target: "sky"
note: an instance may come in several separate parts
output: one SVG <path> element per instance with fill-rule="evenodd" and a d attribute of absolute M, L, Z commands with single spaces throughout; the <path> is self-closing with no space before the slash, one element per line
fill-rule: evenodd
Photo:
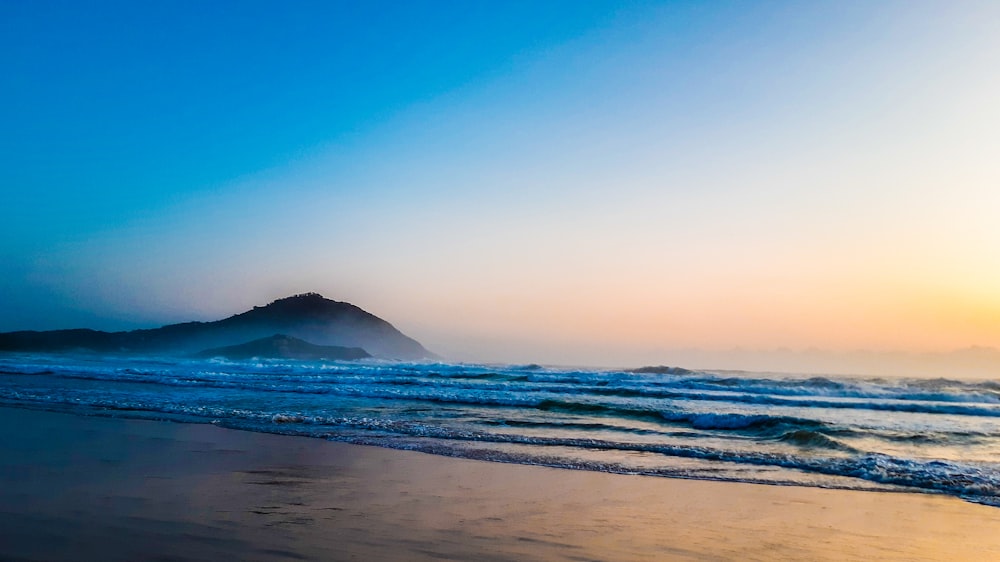
<path fill-rule="evenodd" d="M 0 330 L 88 327 L 115 330 L 224 317 L 290 294 L 312 291 L 366 308 L 449 359 L 618 366 L 660 363 L 724 368 L 790 368 L 828 368 L 828 358 L 864 351 L 872 358 L 1000 345 L 1000 72 L 1000 4 L 993 2 L 595 2 L 539 2 L 0 2 Z"/>

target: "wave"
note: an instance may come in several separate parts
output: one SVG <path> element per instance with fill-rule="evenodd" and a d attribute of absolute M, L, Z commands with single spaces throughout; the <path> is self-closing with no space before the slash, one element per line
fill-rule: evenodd
<path fill-rule="evenodd" d="M 894 398 L 916 400 L 1000 403 L 1000 383 L 993 381 L 970 382 L 951 379 L 901 379 L 897 380 L 846 378 L 840 380 L 820 376 L 804 378 L 786 377 L 765 378 L 746 376 L 724 376 L 680 369 L 681 374 L 649 374 L 637 372 L 564 370 L 541 367 L 537 365 L 511 366 L 428 363 L 404 363 L 377 361 L 345 362 L 322 362 L 275 360 L 240 362 L 216 359 L 208 360 L 176 360 L 172 362 L 148 358 L 119 360 L 91 361 L 91 365 L 74 364 L 74 370 L 98 371 L 114 364 L 124 364 L 135 371 L 155 374 L 178 369 L 190 370 L 199 366 L 223 367 L 234 374 L 348 374 L 375 379 L 392 376 L 437 379 L 493 380 L 511 380 L 541 384 L 561 383 L 600 387 L 611 386 L 627 391 L 684 390 L 714 390 L 778 396 L 805 396 L 851 398 Z M 9 360 L 0 362 L 0 369 L 10 372 L 21 370 L 45 370 L 59 365 L 63 357 L 49 357 L 45 361 L 23 362 Z M 134 368 L 135 363 L 169 368 L 149 371 Z"/>
<path fill-rule="evenodd" d="M 654 409 L 632 408 L 589 403 L 570 402 L 561 400 L 544 400 L 536 406 L 538 410 L 601 416 L 605 415 L 638 420 L 674 424 L 682 424 L 698 430 L 735 431 L 748 431 L 760 434 L 771 434 L 802 430 L 817 433 L 825 430 L 831 432 L 846 432 L 821 421 L 787 416 L 762 414 L 712 413 L 693 413 L 662 411 Z"/>
<path fill-rule="evenodd" d="M 429 373 L 423 376 L 429 379 L 466 380 L 479 380 L 496 381 L 519 382 L 526 382 L 530 380 L 530 375 L 520 375 L 496 373 L 455 374 L 445 375 L 437 373 Z"/>
<path fill-rule="evenodd" d="M 50 375 L 56 373 L 49 369 L 42 369 L 38 370 L 21 368 L 16 367 L 12 368 L 8 367 L 0 367 L 0 375 L 26 375 L 30 376 L 35 375 Z"/>
<path fill-rule="evenodd" d="M 288 386 L 286 379 L 276 380 L 265 378 L 247 379 L 225 373 L 210 375 L 190 375 L 186 378 L 160 378 L 154 383 L 183 388 L 193 387 L 243 392 L 250 396 L 259 396 L 261 392 L 278 395 L 335 396 L 353 399 L 386 401 L 387 405 L 403 402 L 424 403 L 433 408 L 454 406 L 465 410 L 487 412 L 481 409 L 514 409 L 508 414 L 493 412 L 488 415 L 518 423 L 516 419 L 533 410 L 578 416 L 583 430 L 587 418 L 602 417 L 622 420 L 625 424 L 610 425 L 622 432 L 658 431 L 649 426 L 629 427 L 627 421 L 637 421 L 664 426 L 680 426 L 717 435 L 735 433 L 753 438 L 774 439 L 792 431 L 806 430 L 838 437 L 868 437 L 890 442 L 919 444 L 971 445 L 990 442 L 993 438 L 989 432 L 955 429 L 932 430 L 922 426 L 914 430 L 871 427 L 861 428 L 828 423 L 817 419 L 767 413 L 729 413 L 684 411 L 684 404 L 661 404 L 615 403 L 584 401 L 550 392 L 548 397 L 502 391 L 490 392 L 465 392 L 464 388 L 425 388 L 420 385 L 410 385 L 406 379 L 391 379 L 377 383 L 351 380 L 351 384 L 326 381 L 314 384 Z M 13 395 L 0 388 L 0 395 L 17 400 L 62 401 L 59 392 Z M 101 380 L 144 382 L 146 376 L 130 372 L 115 372 L 97 378 Z M 786 437 L 785 442 L 794 443 L 801 440 Z M 917 410 L 903 405 L 899 410 Z M 81 376 L 89 380 L 90 374 Z"/>
<path fill-rule="evenodd" d="M 810 429 L 820 422 L 803 418 L 783 420 L 770 415 L 745 417 L 741 414 L 723 413 L 693 414 L 685 412 L 686 406 L 698 402 L 729 402 L 768 406 L 784 406 L 802 409 L 830 408 L 985 417 L 1000 417 L 1000 409 L 989 406 L 948 403 L 922 403 L 895 401 L 837 401 L 754 395 L 722 395 L 699 393 L 670 393 L 669 401 L 640 404 L 634 400 L 621 403 L 590 399 L 608 395 L 602 391 L 594 395 L 587 388 L 552 386 L 525 389 L 524 385 L 490 384 L 424 384 L 412 377 L 393 377 L 373 379 L 346 371 L 333 375 L 297 374 L 291 375 L 251 376 L 222 372 L 185 372 L 164 374 L 163 369 L 144 369 L 131 367 L 112 371 L 95 369 L 62 368 L 56 376 L 132 383 L 225 389 L 261 393 L 333 395 L 356 398 L 417 401 L 465 406 L 530 408 L 567 414 L 609 416 L 654 423 L 682 423 L 696 429 L 709 430 L 741 429 L 786 423 Z M 920 432 L 890 433 L 871 435 L 897 441 L 921 442 Z M 26 373 L 42 375 L 42 371 L 24 369 Z M 950 431 L 943 439 L 957 434 Z"/>
<path fill-rule="evenodd" d="M 776 416 L 764 414 L 744 415 L 746 414 L 726 413 L 722 414 L 708 413 L 695 414 L 681 413 L 672 414 L 662 413 L 663 417 L 669 421 L 686 422 L 696 429 L 738 430 L 743 429 L 766 429 L 791 426 L 797 427 L 814 428 L 823 427 L 827 425 L 820 421 L 786 416 Z"/>
<path fill-rule="evenodd" d="M 654 453 L 667 456 L 745 465 L 778 467 L 825 475 L 855 478 L 870 482 L 949 494 L 991 505 L 1000 505 L 1000 466 L 900 458 L 878 453 L 866 453 L 835 457 L 818 457 L 744 450 L 740 451 L 704 446 L 628 442 L 601 439 L 534 436 L 465 430 L 388 419 L 313 416 L 299 413 L 258 411 L 205 407 L 193 407 L 177 404 L 155 405 L 138 402 L 128 403 L 95 403 L 90 407 L 145 414 L 155 418 L 159 414 L 193 416 L 227 427 L 325 438 L 332 440 L 420 450 L 453 456 L 479 458 L 484 455 L 482 446 L 489 443 L 525 445 L 537 447 L 537 454 L 514 454 L 502 451 L 489 451 L 492 460 L 611 472 L 668 476 L 685 476 L 684 470 L 668 467 L 643 468 L 629 467 L 611 462 L 598 462 L 567 458 L 549 452 L 558 449 L 572 449 Z M 799 432 L 785 435 L 782 439 L 796 441 L 805 448 L 828 447 L 826 436 Z M 436 440 L 431 442 L 395 441 L 391 435 Z M 375 432 L 358 434 L 337 432 L 337 427 Z M 442 445 L 438 440 L 464 443 L 461 447 Z M 837 445 L 840 452 L 852 452 Z M 476 445 L 476 449 L 465 449 L 469 445 Z"/>
<path fill-rule="evenodd" d="M 843 451 L 853 453 L 859 453 L 858 449 L 845 444 L 819 432 L 808 430 L 801 429 L 786 432 L 780 435 L 777 440 L 806 448 L 813 448 Z"/>
<path fill-rule="evenodd" d="M 807 408 L 851 409 L 968 416 L 1000 417 L 1000 405 L 989 403 L 975 403 L 976 395 L 949 395 L 947 400 L 931 401 L 932 395 L 897 394 L 894 398 L 863 399 L 856 396 L 839 396 L 835 399 L 802 395 L 776 395 L 740 392 L 704 392 L 650 388 L 619 387 L 543 382 L 523 381 L 524 375 L 511 376 L 493 373 L 479 373 L 457 376 L 446 376 L 439 373 L 398 374 L 399 369 L 392 370 L 395 374 L 385 374 L 375 377 L 357 373 L 355 367 L 346 367 L 319 376 L 312 372 L 266 373 L 279 378 L 273 380 L 254 374 L 197 371 L 177 373 L 168 371 L 130 368 L 109 372 L 105 370 L 76 368 L 34 371 L 29 374 L 52 374 L 63 377 L 182 386 L 197 386 L 300 393 L 366 395 L 359 387 L 375 387 L 391 385 L 425 388 L 426 392 L 411 398 L 438 401 L 433 395 L 444 390 L 472 390 L 522 396 L 525 398 L 510 405 L 523 405 L 534 394 L 549 394 L 714 402 L 722 402 Z M 387 398 L 386 392 L 376 389 L 369 396 Z M 429 375 L 441 376 L 441 381 L 423 383 Z M 345 390 L 338 388 L 349 382 L 355 389 Z M 486 400 L 483 404 L 500 404 L 503 400 Z M 464 385 L 463 380 L 481 381 Z M 502 377 L 509 377 L 508 381 L 498 382 Z M 293 382 L 303 383 L 296 387 L 290 386 Z M 568 380 L 564 375 L 558 381 Z"/>
<path fill-rule="evenodd" d="M 532 405 L 536 409 L 544 411 L 584 415 L 599 415 L 612 416 L 643 421 L 664 422 L 661 412 L 656 410 L 608 405 L 596 403 L 586 403 L 554 399 L 547 399 Z"/>
<path fill-rule="evenodd" d="M 856 454 L 848 457 L 807 457 L 785 454 L 728 450 L 709 447 L 622 442 L 593 439 L 558 438 L 450 430 L 438 427 L 369 419 L 353 420 L 341 419 L 336 424 L 371 429 L 375 429 L 417 437 L 481 443 L 505 443 L 538 446 L 543 448 L 539 455 L 522 456 L 519 462 L 526 464 L 539 464 L 546 448 L 563 447 L 582 449 L 657 453 L 663 455 L 748 465 L 781 467 L 834 476 L 845 476 L 882 484 L 947 493 L 991 505 L 1000 505 L 1000 465 L 984 466 L 951 462 L 899 458 L 877 453 Z M 857 452 L 823 435 L 798 432 L 785 436 L 784 440 L 792 440 L 805 447 L 833 448 L 846 452 Z M 608 471 L 605 463 L 575 461 L 575 468 Z M 655 469 L 644 471 L 631 468 L 627 472 L 663 476 L 672 469 Z M 343 440 L 326 432 L 323 437 L 335 440 Z"/>
<path fill-rule="evenodd" d="M 856 478 L 870 482 L 948 493 L 995 505 L 1000 494 L 1000 466 L 900 458 L 880 453 L 863 453 L 852 448 L 817 429 L 795 428 L 796 419 L 779 417 L 754 419 L 718 417 L 710 425 L 728 427 L 723 431 L 739 431 L 754 428 L 781 428 L 770 439 L 796 448 L 800 453 L 770 452 L 753 448 L 735 449 L 689 443 L 655 443 L 591 437 L 550 436 L 503 433 L 380 417 L 321 415 L 305 412 L 264 410 L 215 404 L 193 404 L 180 401 L 164 401 L 154 394 L 134 397 L 128 400 L 77 396 L 56 403 L 51 396 L 4 392 L 3 401 L 47 407 L 89 408 L 91 412 L 109 413 L 118 412 L 145 418 L 211 422 L 233 428 L 302 435 L 353 442 L 378 442 L 384 446 L 409 449 L 413 444 L 410 438 L 436 440 L 417 444 L 430 450 L 444 446 L 439 441 L 462 443 L 460 448 L 451 447 L 454 456 L 471 456 L 471 449 L 502 455 L 509 453 L 489 450 L 489 444 L 510 444 L 534 447 L 536 453 L 508 459 L 527 464 L 568 463 L 579 469 L 628 472 L 655 475 L 680 475 L 683 471 L 669 467 L 643 468 L 624 468 L 611 460 L 604 462 L 581 460 L 566 456 L 565 450 L 650 453 L 665 456 L 760 467 L 775 467 L 825 475 Z M 687 419 L 693 425 L 698 417 L 694 415 Z"/>
<path fill-rule="evenodd" d="M 815 420 L 785 416 L 762 414 L 749 415 L 729 413 L 723 414 L 675 412 L 633 407 L 627 407 L 549 399 L 535 403 L 513 399 L 485 399 L 481 397 L 467 399 L 457 396 L 446 396 L 436 395 L 420 399 L 444 405 L 469 406 L 494 406 L 532 409 L 544 412 L 553 412 L 583 416 L 591 418 L 595 416 L 672 425 L 683 425 L 693 429 L 743 433 L 767 438 L 798 430 L 806 430 L 819 433 L 849 433 L 849 431 Z M 104 397 L 90 397 L 78 395 L 61 397 L 55 395 L 5 391 L 0 388 L 0 397 L 23 401 L 79 403 L 89 401 L 107 408 L 120 409 L 124 407 L 155 410 L 164 409 L 152 398 L 138 406 L 129 405 L 134 400 Z M 397 392 L 384 395 L 366 392 L 360 393 L 363 398 L 402 398 Z M 357 397 L 350 389 L 336 389 L 341 395 Z M 580 429 L 593 426 L 593 422 L 579 422 L 575 425 Z M 574 422 L 559 421 L 565 427 L 571 427 Z M 606 428 L 615 428 L 621 431 L 620 426 L 602 424 Z M 516 425 L 519 421 L 507 419 L 504 423 Z M 193 406 L 187 406 L 186 412 L 196 412 Z M 142 397 L 142 394 L 133 394 L 131 398 Z M 212 415 L 226 415 L 223 409 L 221 414 Z"/>
<path fill-rule="evenodd" d="M 665 431 L 643 428 L 593 422 L 573 422 L 539 421 L 506 419 L 504 420 L 485 420 L 479 423 L 486 426 L 508 427 L 513 428 L 569 430 L 594 431 L 607 431 L 640 435 L 680 436 L 689 437 L 696 435 L 690 432 L 682 431 Z"/>

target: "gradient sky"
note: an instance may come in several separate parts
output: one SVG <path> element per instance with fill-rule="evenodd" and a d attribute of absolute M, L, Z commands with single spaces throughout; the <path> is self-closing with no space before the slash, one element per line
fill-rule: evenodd
<path fill-rule="evenodd" d="M 87 327 L 121 329 L 220 318 L 292 293 L 311 291 L 356 304 L 390 321 L 434 350 L 454 359 L 610 365 L 683 362 L 685 350 L 858 350 L 925 352 L 1000 344 L 1000 4 L 993 2 L 573 2 L 0 2 L 0 330 Z"/>

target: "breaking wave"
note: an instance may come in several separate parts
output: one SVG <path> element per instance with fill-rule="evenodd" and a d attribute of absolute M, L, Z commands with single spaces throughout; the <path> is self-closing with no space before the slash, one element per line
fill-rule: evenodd
<path fill-rule="evenodd" d="M 750 374 L 708 373 L 663 367 L 636 372 L 558 369 L 535 365 L 514 366 L 431 363 L 248 361 L 25 355 L 0 355 L 0 405 L 50 409 L 80 413 L 206 423 L 247 430 L 291 434 L 497 461 L 635 474 L 864 489 L 923 491 L 949 494 L 991 505 L 1000 505 L 1000 382 L 966 381 L 955 379 L 869 379 L 845 377 L 769 377 Z"/>

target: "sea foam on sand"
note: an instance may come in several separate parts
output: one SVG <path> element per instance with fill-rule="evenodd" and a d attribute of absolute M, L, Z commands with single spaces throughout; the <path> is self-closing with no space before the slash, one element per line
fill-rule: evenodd
<path fill-rule="evenodd" d="M 1000 560 L 1000 509 L 938 495 L 847 491 L 631 476 L 454 459 L 420 453 L 327 442 L 323 440 L 229 430 L 209 425 L 80 416 L 0 407 L 0 558 L 38 560 L 248 559 L 259 560 L 667 560 L 674 559 L 805 560 Z"/>

